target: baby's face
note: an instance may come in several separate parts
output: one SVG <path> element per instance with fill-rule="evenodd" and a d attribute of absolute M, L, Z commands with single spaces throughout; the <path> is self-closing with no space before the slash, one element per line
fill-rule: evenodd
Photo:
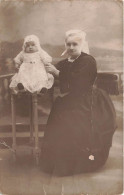
<path fill-rule="evenodd" d="M 25 52 L 28 53 L 34 53 L 38 51 L 38 50 L 34 42 L 32 40 L 31 42 L 27 42 L 25 48 Z"/>

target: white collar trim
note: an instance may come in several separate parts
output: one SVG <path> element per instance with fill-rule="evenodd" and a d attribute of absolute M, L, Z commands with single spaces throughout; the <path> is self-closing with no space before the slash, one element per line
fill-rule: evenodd
<path fill-rule="evenodd" d="M 71 57 L 68 57 L 68 61 L 70 62 L 74 62 L 81 54 L 76 58 L 75 59 L 71 59 Z"/>

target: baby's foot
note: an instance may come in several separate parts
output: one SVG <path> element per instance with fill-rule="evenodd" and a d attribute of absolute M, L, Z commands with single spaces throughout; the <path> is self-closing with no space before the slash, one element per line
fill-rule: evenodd
<path fill-rule="evenodd" d="M 24 89 L 24 85 L 23 87 L 22 83 L 18 83 L 17 87 L 18 87 L 19 90 L 23 90 Z"/>
<path fill-rule="evenodd" d="M 26 91 L 26 90 L 22 84 L 23 83 L 18 83 L 17 87 L 19 91 L 19 93 L 27 92 Z"/>
<path fill-rule="evenodd" d="M 46 94 L 48 90 L 47 88 L 43 87 L 40 92 L 40 94 Z"/>

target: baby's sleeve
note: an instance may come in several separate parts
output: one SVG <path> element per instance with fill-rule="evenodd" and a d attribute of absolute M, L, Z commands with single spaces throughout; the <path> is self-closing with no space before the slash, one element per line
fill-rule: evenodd
<path fill-rule="evenodd" d="M 40 51 L 40 55 L 41 61 L 45 64 L 47 64 L 52 62 L 52 58 L 48 53 L 43 50 Z"/>
<path fill-rule="evenodd" d="M 21 63 L 22 65 L 23 59 L 23 52 L 22 51 L 14 58 L 14 62 L 20 65 Z"/>

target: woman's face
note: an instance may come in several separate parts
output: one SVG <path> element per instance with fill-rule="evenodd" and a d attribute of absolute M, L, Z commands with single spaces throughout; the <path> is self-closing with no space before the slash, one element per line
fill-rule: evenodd
<path fill-rule="evenodd" d="M 25 51 L 27 53 L 33 53 L 38 51 L 38 50 L 34 42 L 32 41 L 30 42 L 26 42 Z"/>
<path fill-rule="evenodd" d="M 66 48 L 67 52 L 70 57 L 74 58 L 78 57 L 81 53 L 82 46 L 82 42 L 80 38 L 78 37 L 68 37 L 66 41 Z"/>

